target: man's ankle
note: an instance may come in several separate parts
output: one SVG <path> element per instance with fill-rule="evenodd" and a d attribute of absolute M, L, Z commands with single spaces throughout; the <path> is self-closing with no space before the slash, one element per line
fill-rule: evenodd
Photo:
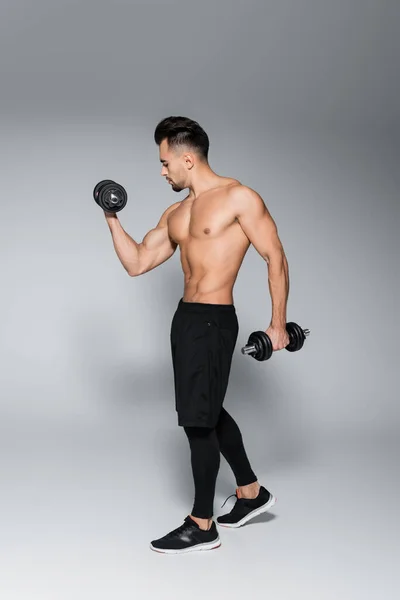
<path fill-rule="evenodd" d="M 238 497 L 241 498 L 245 498 L 249 499 L 257 497 L 260 489 L 260 485 L 257 481 L 253 483 L 245 486 L 238 486 L 237 491 L 238 489 Z"/>
<path fill-rule="evenodd" d="M 211 528 L 212 524 L 212 518 L 208 519 L 206 519 L 195 517 L 192 515 L 189 516 L 198 524 L 200 528 L 204 530 L 208 530 Z"/>

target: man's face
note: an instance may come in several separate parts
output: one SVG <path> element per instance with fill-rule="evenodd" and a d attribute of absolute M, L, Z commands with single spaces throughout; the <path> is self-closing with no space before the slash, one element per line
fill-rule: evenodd
<path fill-rule="evenodd" d="M 178 192 L 182 191 L 187 186 L 185 183 L 185 175 L 186 175 L 181 155 L 175 151 L 168 148 L 168 140 L 163 140 L 159 147 L 160 162 L 162 163 L 161 175 L 165 177 L 168 183 L 172 187 L 173 191 Z"/>

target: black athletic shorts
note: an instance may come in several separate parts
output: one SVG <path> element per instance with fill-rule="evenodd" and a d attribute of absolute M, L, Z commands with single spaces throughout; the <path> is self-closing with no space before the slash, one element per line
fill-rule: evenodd
<path fill-rule="evenodd" d="M 239 327 L 235 308 L 233 304 L 228 305 L 185 302 L 181 299 L 172 320 L 170 336 L 175 388 L 175 407 L 178 414 L 178 426 L 192 426 L 215 427 L 219 417 L 228 384 L 232 358 L 237 339 Z"/>

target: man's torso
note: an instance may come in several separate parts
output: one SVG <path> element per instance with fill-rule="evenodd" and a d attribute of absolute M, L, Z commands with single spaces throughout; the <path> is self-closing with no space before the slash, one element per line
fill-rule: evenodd
<path fill-rule="evenodd" d="M 233 188 L 237 189 L 241 184 L 237 180 L 221 177 L 221 185 L 203 193 L 195 200 L 189 196 L 183 200 L 179 204 L 168 216 L 168 230 L 170 238 L 179 245 L 184 276 L 184 301 L 223 304 L 233 304 L 233 288 L 239 269 L 250 244 L 237 219 L 230 198 Z"/>

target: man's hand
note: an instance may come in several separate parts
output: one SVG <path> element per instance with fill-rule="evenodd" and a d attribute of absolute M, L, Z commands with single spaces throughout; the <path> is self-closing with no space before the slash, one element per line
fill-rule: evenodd
<path fill-rule="evenodd" d="M 118 218 L 116 213 L 112 213 L 105 211 L 104 210 L 104 214 L 107 221 L 119 219 Z"/>
<path fill-rule="evenodd" d="M 273 351 L 284 349 L 290 342 L 289 336 L 286 329 L 269 326 L 269 327 L 266 331 L 266 333 L 269 337 L 271 341 L 272 345 Z"/>

